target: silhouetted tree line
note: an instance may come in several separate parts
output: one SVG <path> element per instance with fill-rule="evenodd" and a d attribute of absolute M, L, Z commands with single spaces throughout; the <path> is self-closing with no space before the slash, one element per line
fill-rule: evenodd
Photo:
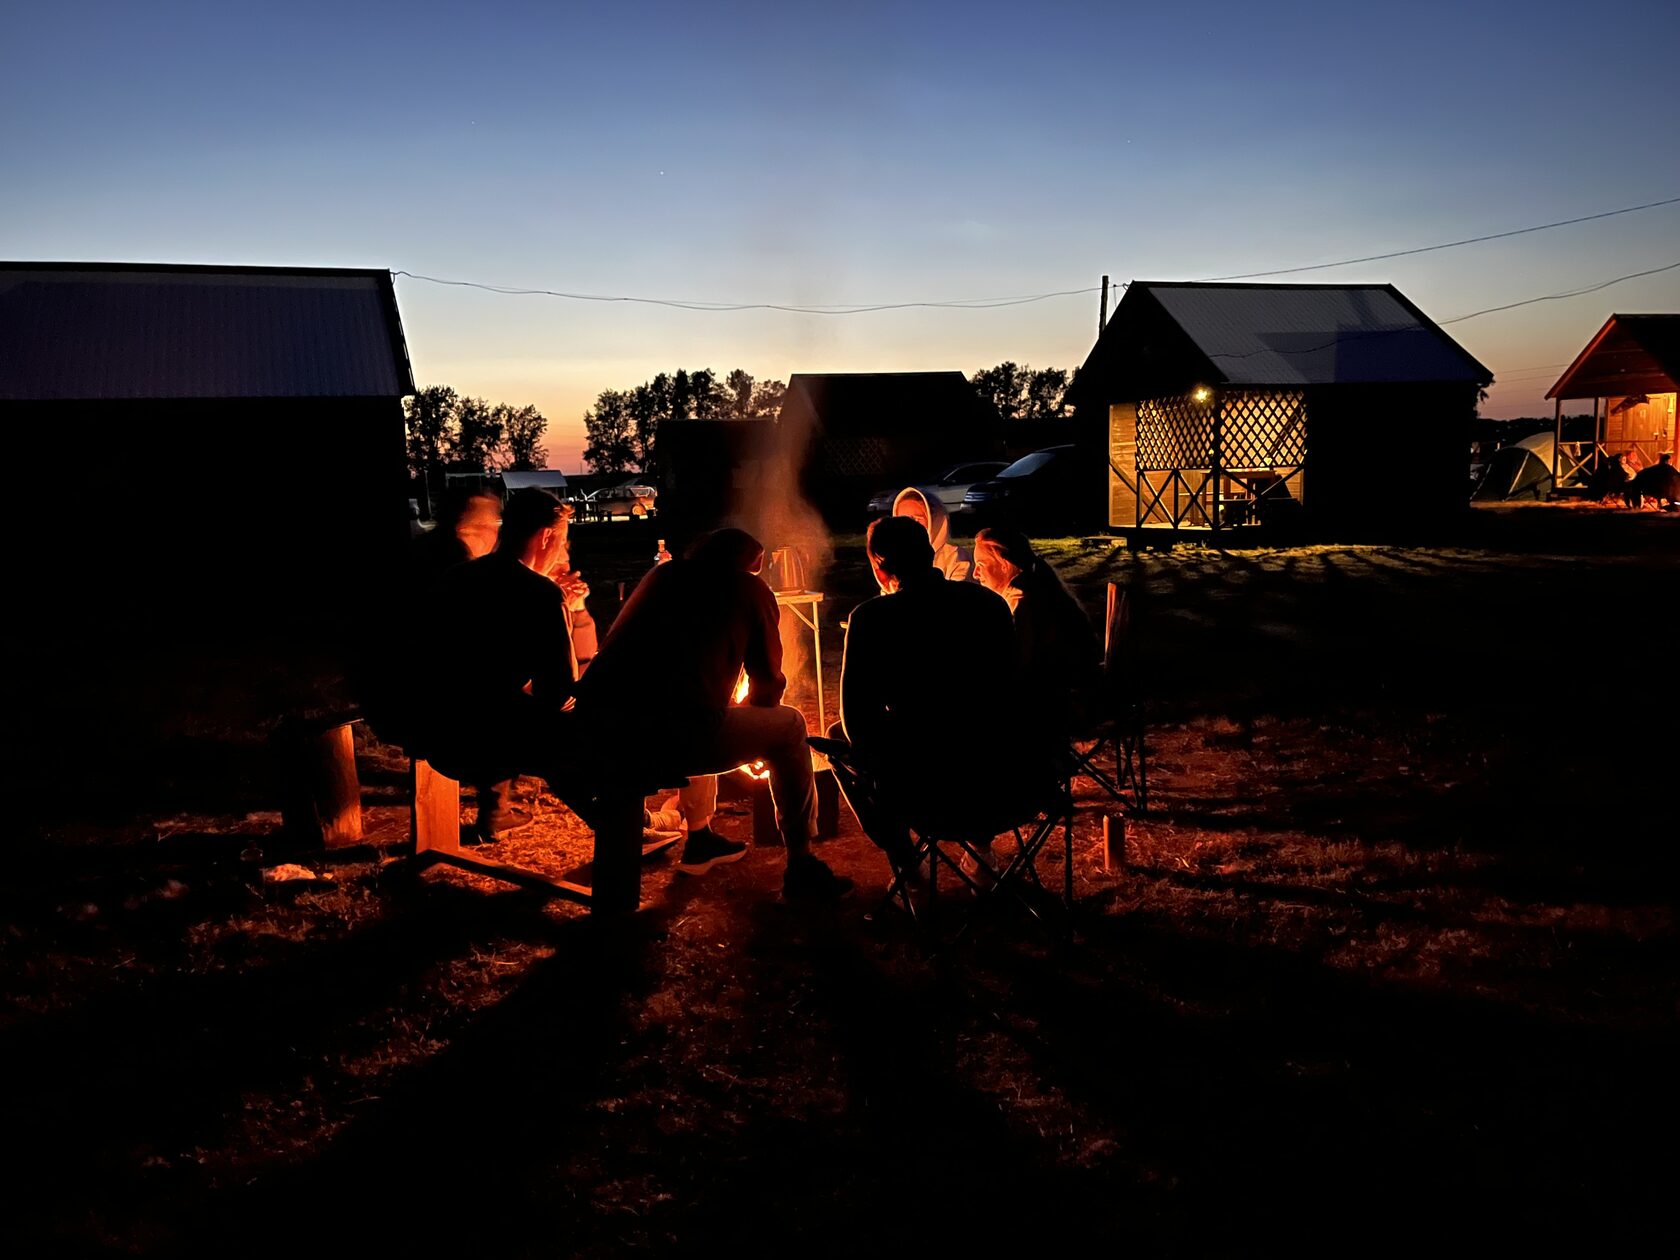
<path fill-rule="evenodd" d="M 1534 416 L 1505 419 L 1478 417 L 1470 424 L 1470 435 L 1473 446 L 1479 446 L 1492 450 L 1536 433 L 1551 433 L 1554 428 L 1554 416 Z M 1564 441 L 1592 441 L 1596 435 L 1596 421 L 1591 413 L 1562 415 L 1562 432 Z"/>
<path fill-rule="evenodd" d="M 775 416 L 780 411 L 786 387 L 781 381 L 756 382 L 750 374 L 737 368 L 720 381 L 711 369 L 663 373 L 629 390 L 604 390 L 584 417 L 587 441 L 583 459 L 596 473 L 615 473 L 635 469 L 650 473 L 656 472 L 658 432 L 662 422 L 675 419 L 745 419 Z"/>
<path fill-rule="evenodd" d="M 434 479 L 448 468 L 488 472 L 535 470 L 546 467 L 547 449 L 540 443 L 548 421 L 532 404 L 519 407 L 460 395 L 450 387 L 433 384 L 404 402 L 409 473 Z"/>
<path fill-rule="evenodd" d="M 1068 414 L 1066 394 L 1075 374 L 1060 368 L 1033 369 L 1029 366 L 1006 361 L 994 367 L 975 372 L 969 380 L 981 397 L 992 404 L 1006 423 L 1060 419 Z"/>

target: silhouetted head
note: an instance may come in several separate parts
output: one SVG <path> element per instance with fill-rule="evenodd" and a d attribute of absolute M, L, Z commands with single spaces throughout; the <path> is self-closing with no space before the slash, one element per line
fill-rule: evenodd
<path fill-rule="evenodd" d="M 900 583 L 933 568 L 934 550 L 926 531 L 919 522 L 908 516 L 896 516 L 873 521 L 866 536 L 866 548 L 878 582 L 885 588 L 894 583 Z"/>
<path fill-rule="evenodd" d="M 730 571 L 757 574 L 763 566 L 764 546 L 744 530 L 730 527 L 714 531 L 699 538 L 687 551 L 686 558 L 695 564 Z"/>
<path fill-rule="evenodd" d="M 509 495 L 503 508 L 500 535 L 496 551 L 512 555 L 539 572 L 549 572 L 556 554 L 566 543 L 566 508 L 557 497 L 544 490 L 531 488 L 516 491 Z"/>
<path fill-rule="evenodd" d="M 445 494 L 440 506 L 436 529 L 455 534 L 474 559 L 495 550 L 501 521 L 501 502 L 495 494 L 481 490 L 466 491 L 454 490 Z"/>

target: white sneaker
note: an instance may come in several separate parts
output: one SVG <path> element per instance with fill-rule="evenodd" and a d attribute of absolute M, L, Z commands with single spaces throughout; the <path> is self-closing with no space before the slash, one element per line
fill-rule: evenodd
<path fill-rule="evenodd" d="M 677 843 L 684 836 L 684 832 L 673 830 L 661 830 L 644 827 L 642 834 L 641 854 L 645 857 L 655 854 Z"/>

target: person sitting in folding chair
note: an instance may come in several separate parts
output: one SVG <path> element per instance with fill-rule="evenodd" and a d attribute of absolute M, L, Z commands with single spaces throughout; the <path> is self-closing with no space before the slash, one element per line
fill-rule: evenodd
<path fill-rule="evenodd" d="M 830 739 L 812 742 L 830 755 L 840 785 L 866 834 L 887 853 L 896 877 L 912 874 L 918 853 L 911 831 L 964 836 L 981 845 L 1014 822 L 1028 765 L 1016 704 L 1014 633 L 1006 605 L 974 583 L 948 581 L 934 565 L 934 553 L 926 532 L 913 520 L 897 517 L 876 521 L 868 533 L 867 554 L 883 594 L 865 602 L 851 615 L 845 642 L 841 684 L 841 721 Z M 959 731 L 974 777 L 954 782 L 936 731 Z"/>
<path fill-rule="evenodd" d="M 1050 739 L 1065 740 L 1088 716 L 1100 682 L 1102 653 L 1088 616 L 1054 569 L 1036 554 L 1025 534 L 1005 527 L 987 527 L 977 533 L 975 545 L 975 572 L 979 583 L 1003 598 L 1013 615 L 1022 693 L 1028 706 L 1028 724 Z"/>

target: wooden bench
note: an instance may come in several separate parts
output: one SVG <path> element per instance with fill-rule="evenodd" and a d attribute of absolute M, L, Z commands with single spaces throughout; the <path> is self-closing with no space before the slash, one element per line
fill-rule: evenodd
<path fill-rule="evenodd" d="M 463 850 L 460 841 L 460 785 L 418 756 L 411 758 L 412 822 L 415 861 L 420 870 L 442 863 L 590 907 L 593 913 L 630 913 L 639 908 L 643 794 L 629 795 L 604 807 L 604 817 L 596 830 L 591 885 L 583 885 Z"/>

